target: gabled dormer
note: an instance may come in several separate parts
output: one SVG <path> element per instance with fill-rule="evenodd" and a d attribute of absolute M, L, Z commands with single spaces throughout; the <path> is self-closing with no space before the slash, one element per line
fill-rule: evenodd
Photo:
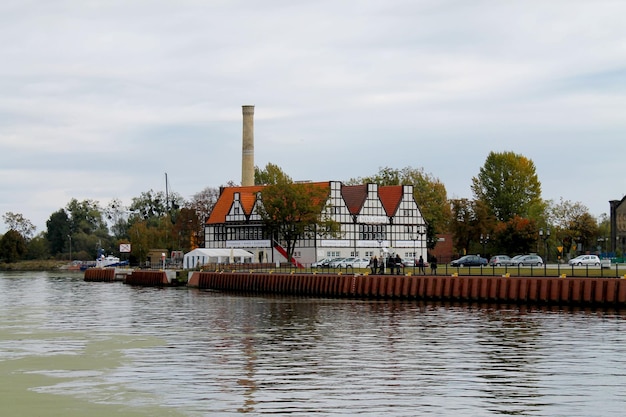
<path fill-rule="evenodd" d="M 379 196 L 379 188 L 377 184 L 369 183 L 366 189 L 366 197 L 358 214 L 357 219 L 357 223 L 374 224 L 387 224 L 389 221 L 389 217 Z"/>
<path fill-rule="evenodd" d="M 259 214 L 259 208 L 263 206 L 262 198 L 262 194 L 260 191 L 256 193 L 256 198 L 253 205 L 249 218 L 250 221 L 254 221 L 255 222 L 263 220 Z"/>
<path fill-rule="evenodd" d="M 230 208 L 226 217 L 226 222 L 246 222 L 246 215 L 243 206 L 241 202 L 241 195 L 238 191 L 233 194 L 233 200 Z"/>

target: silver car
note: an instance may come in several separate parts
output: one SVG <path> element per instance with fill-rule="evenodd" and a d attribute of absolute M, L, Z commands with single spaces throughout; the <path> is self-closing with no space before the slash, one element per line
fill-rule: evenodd
<path fill-rule="evenodd" d="M 592 265 L 599 266 L 601 263 L 600 258 L 596 255 L 580 255 L 568 261 L 568 264 L 573 266 Z"/>
<path fill-rule="evenodd" d="M 523 255 L 516 259 L 514 257 L 512 260 L 512 265 L 521 266 L 542 266 L 543 264 L 543 260 L 540 256 L 536 255 L 532 254 L 534 255 Z"/>

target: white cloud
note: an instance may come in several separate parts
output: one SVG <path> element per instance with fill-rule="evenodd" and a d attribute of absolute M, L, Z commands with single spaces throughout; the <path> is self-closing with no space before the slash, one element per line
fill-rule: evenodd
<path fill-rule="evenodd" d="M 0 91 L 0 212 L 21 212 L 42 228 L 48 216 L 73 198 L 128 199 L 150 189 L 162 187 L 162 174 L 168 171 L 177 191 L 186 197 L 208 186 L 217 186 L 240 177 L 241 105 L 256 104 L 255 158 L 258 166 L 273 161 L 297 179 L 338 180 L 373 174 L 380 167 L 422 167 L 443 181 L 451 196 L 471 196 L 469 184 L 491 150 L 511 150 L 536 160 L 546 199 L 582 201 L 595 214 L 608 211 L 608 199 L 621 198 L 625 184 L 617 178 L 623 152 L 626 64 L 625 4 L 612 1 L 433 1 L 383 0 L 310 2 L 276 0 L 259 3 L 239 1 L 117 1 L 99 2 L 35 0 L 0 4 Z M 572 182 L 595 191 L 577 194 Z"/>

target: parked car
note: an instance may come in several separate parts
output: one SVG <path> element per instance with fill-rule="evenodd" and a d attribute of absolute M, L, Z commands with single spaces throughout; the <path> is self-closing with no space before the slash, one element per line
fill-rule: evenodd
<path fill-rule="evenodd" d="M 543 264 L 543 260 L 540 256 L 532 254 L 530 255 L 523 255 L 516 259 L 515 258 L 511 261 L 512 265 L 519 266 L 542 266 Z"/>
<path fill-rule="evenodd" d="M 347 258 L 339 264 L 340 269 L 341 268 L 367 268 L 369 264 L 370 260 L 368 259 L 362 258 L 358 258 L 352 257 L 354 258 Z"/>
<path fill-rule="evenodd" d="M 329 267 L 328 264 L 332 259 L 333 258 L 324 258 L 320 260 L 311 264 L 311 267 L 314 268 L 327 268 Z"/>
<path fill-rule="evenodd" d="M 406 267 L 412 267 L 417 266 L 417 262 L 416 262 L 415 258 L 412 258 L 408 257 L 406 258 L 402 258 L 402 264 Z"/>
<path fill-rule="evenodd" d="M 569 260 L 567 264 L 575 266 L 590 265 L 594 265 L 598 266 L 602 263 L 601 262 L 600 258 L 596 255 L 581 255 Z"/>
<path fill-rule="evenodd" d="M 488 264 L 488 260 L 478 255 L 465 255 L 458 259 L 451 261 L 450 265 L 454 267 L 473 266 L 485 266 Z"/>
<path fill-rule="evenodd" d="M 489 265 L 494 266 L 504 266 L 511 265 L 511 259 L 509 256 L 505 255 L 495 255 L 497 256 L 492 256 L 489 261 Z"/>
<path fill-rule="evenodd" d="M 340 263 L 346 258 L 333 258 L 328 264 L 329 268 L 338 268 Z"/>
<path fill-rule="evenodd" d="M 409 258 L 402 258 L 402 264 L 404 267 L 408 267 L 410 268 L 414 267 L 418 268 L 418 259 L 407 257 Z M 424 261 L 424 266 L 425 268 L 429 267 L 429 263 L 425 260 Z"/>

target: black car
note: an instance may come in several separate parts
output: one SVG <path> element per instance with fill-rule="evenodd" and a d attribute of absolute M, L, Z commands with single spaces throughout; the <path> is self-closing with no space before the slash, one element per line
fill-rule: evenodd
<path fill-rule="evenodd" d="M 466 255 L 458 259 L 451 261 L 450 265 L 454 267 L 473 266 L 485 266 L 488 264 L 488 260 L 477 255 Z"/>

